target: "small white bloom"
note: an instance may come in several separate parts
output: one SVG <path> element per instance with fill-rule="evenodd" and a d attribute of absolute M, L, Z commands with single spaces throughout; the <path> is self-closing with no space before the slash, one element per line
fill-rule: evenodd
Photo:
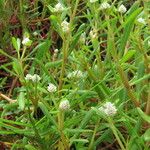
<path fill-rule="evenodd" d="M 80 37 L 80 41 L 81 43 L 85 43 L 86 39 L 86 33 L 84 33 L 86 32 L 82 33 Z"/>
<path fill-rule="evenodd" d="M 105 2 L 103 2 L 100 7 L 101 10 L 108 9 L 111 7 L 109 3 Z"/>
<path fill-rule="evenodd" d="M 95 39 L 97 36 L 97 32 L 95 30 L 91 30 L 89 34 L 91 38 L 91 39 Z"/>
<path fill-rule="evenodd" d="M 61 24 L 62 29 L 64 33 L 65 33 L 69 32 L 70 28 L 69 30 L 69 25 L 70 25 L 65 19 Z"/>
<path fill-rule="evenodd" d="M 72 78 L 82 78 L 83 76 L 83 72 L 79 70 L 75 70 L 77 71 L 74 71 L 68 74 L 67 76 L 69 79 Z"/>
<path fill-rule="evenodd" d="M 54 8 L 54 12 L 61 12 L 65 10 L 63 9 L 65 9 L 61 3 L 57 3 L 59 4 L 56 4 Z"/>
<path fill-rule="evenodd" d="M 70 109 L 70 104 L 68 100 L 64 100 L 60 102 L 59 107 L 60 110 L 65 111 Z"/>
<path fill-rule="evenodd" d="M 58 53 L 59 51 L 60 50 L 56 49 L 55 48 L 54 53 Z"/>
<path fill-rule="evenodd" d="M 57 91 L 57 87 L 53 84 L 51 83 L 50 82 L 47 88 L 47 89 L 50 93 L 55 92 Z"/>
<path fill-rule="evenodd" d="M 123 4 L 119 6 L 121 7 L 118 8 L 118 12 L 123 13 L 124 13 L 128 10 L 126 8 Z"/>
<path fill-rule="evenodd" d="M 99 0 L 90 0 L 90 3 L 94 3 L 95 2 Z"/>
<path fill-rule="evenodd" d="M 145 19 L 141 18 L 139 18 L 136 20 L 140 23 L 145 25 L 146 24 Z"/>
<path fill-rule="evenodd" d="M 25 80 L 30 81 L 28 80 L 32 80 L 32 75 L 31 74 L 27 74 L 25 78 Z"/>
<path fill-rule="evenodd" d="M 34 32 L 33 33 L 34 36 L 38 36 L 38 32 L 36 31 Z"/>
<path fill-rule="evenodd" d="M 24 38 L 23 39 L 22 44 L 27 46 L 30 41 L 30 39 L 26 37 Z"/>
<path fill-rule="evenodd" d="M 36 74 L 35 73 L 32 77 L 32 81 L 35 82 L 37 82 L 41 80 L 40 76 Z"/>
<path fill-rule="evenodd" d="M 114 104 L 110 102 L 106 102 L 103 106 L 99 108 L 99 110 L 108 116 L 112 116 L 116 114 L 117 112 L 117 110 Z"/>

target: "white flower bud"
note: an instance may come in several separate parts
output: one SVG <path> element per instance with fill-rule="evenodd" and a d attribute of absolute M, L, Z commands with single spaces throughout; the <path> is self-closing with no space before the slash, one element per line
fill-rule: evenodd
<path fill-rule="evenodd" d="M 145 25 L 146 24 L 145 19 L 141 18 L 139 18 L 136 20 L 140 23 Z"/>
<path fill-rule="evenodd" d="M 117 113 L 117 109 L 116 109 L 115 105 L 110 102 L 106 102 L 103 106 L 99 108 L 99 110 L 108 116 L 112 116 L 116 114 Z"/>
<path fill-rule="evenodd" d="M 82 33 L 80 37 L 80 41 L 81 43 L 85 43 L 86 41 L 86 33 L 84 33 L 86 32 Z"/>
<path fill-rule="evenodd" d="M 69 24 L 65 19 L 61 24 L 62 29 L 64 33 L 68 33 L 70 29 L 69 26 Z"/>
<path fill-rule="evenodd" d="M 82 78 L 83 76 L 83 72 L 79 71 L 81 70 L 77 70 L 75 71 L 74 71 L 68 74 L 67 76 L 69 79 L 74 78 Z"/>
<path fill-rule="evenodd" d="M 101 10 L 108 9 L 111 7 L 110 4 L 106 3 L 108 2 L 103 2 L 100 7 Z"/>
<path fill-rule="evenodd" d="M 24 37 L 22 43 L 23 45 L 27 46 L 31 46 L 32 42 L 28 37 Z"/>
<path fill-rule="evenodd" d="M 55 48 L 54 53 L 58 53 L 59 51 L 60 50 L 56 49 Z"/>
<path fill-rule="evenodd" d="M 65 10 L 63 9 L 65 9 L 61 3 L 57 3 L 59 4 L 56 4 L 54 8 L 54 12 L 61 12 Z"/>
<path fill-rule="evenodd" d="M 58 91 L 57 90 L 57 88 L 54 84 L 50 83 L 49 84 L 47 88 L 47 90 L 51 93 Z"/>
<path fill-rule="evenodd" d="M 89 34 L 92 40 L 96 38 L 97 36 L 97 34 L 95 30 L 91 30 Z"/>
<path fill-rule="evenodd" d="M 121 7 L 118 8 L 118 12 L 123 13 L 124 13 L 128 10 L 126 8 L 123 4 L 119 6 Z"/>
<path fill-rule="evenodd" d="M 39 75 L 35 74 L 32 76 L 32 81 L 35 82 L 39 82 L 41 79 Z"/>
<path fill-rule="evenodd" d="M 95 2 L 99 0 L 90 0 L 90 3 L 94 3 Z"/>
<path fill-rule="evenodd" d="M 31 74 L 27 74 L 25 78 L 26 81 L 32 80 L 32 75 Z"/>
<path fill-rule="evenodd" d="M 63 111 L 66 111 L 70 109 L 70 104 L 68 100 L 64 100 L 62 101 L 61 101 L 59 105 L 59 109 Z"/>

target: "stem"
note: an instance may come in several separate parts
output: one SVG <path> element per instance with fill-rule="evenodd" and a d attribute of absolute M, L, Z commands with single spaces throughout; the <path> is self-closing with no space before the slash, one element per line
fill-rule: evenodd
<path fill-rule="evenodd" d="M 108 20 L 107 27 L 108 25 L 108 42 L 109 42 L 108 44 L 109 48 L 108 46 L 109 54 L 110 52 L 114 60 L 117 65 L 117 69 L 121 79 L 125 88 L 126 88 L 128 95 L 135 106 L 137 107 L 141 106 L 140 105 L 139 99 L 138 101 L 137 99 L 133 90 L 132 90 L 127 77 L 120 64 L 119 63 L 119 59 L 115 45 L 114 34 L 112 33 L 114 33 L 112 29 L 110 24 L 109 17 L 110 16 L 106 15 L 106 19 Z"/>
<path fill-rule="evenodd" d="M 113 123 L 110 117 L 108 120 L 108 121 L 113 132 L 113 133 L 115 136 L 117 140 L 119 145 L 120 145 L 121 149 L 122 150 L 126 150 L 117 132 L 116 128 Z"/>
<path fill-rule="evenodd" d="M 93 148 L 94 140 L 97 130 L 97 129 L 99 125 L 99 119 L 97 123 L 95 126 L 92 138 L 90 143 L 89 146 L 88 150 L 92 150 Z"/>

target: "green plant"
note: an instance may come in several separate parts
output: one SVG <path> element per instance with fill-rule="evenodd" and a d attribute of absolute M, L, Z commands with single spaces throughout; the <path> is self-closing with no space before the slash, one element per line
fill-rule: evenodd
<path fill-rule="evenodd" d="M 58 4 L 55 0 L 52 4 L 50 0 L 38 1 L 34 1 L 34 5 L 30 5 L 30 1 L 19 0 L 18 15 L 23 34 L 22 37 L 10 36 L 9 40 L 11 43 L 10 49 L 15 51 L 14 53 L 8 52 L 7 47 L 1 46 L 0 53 L 3 57 L 8 58 L 7 62 L 1 65 L 0 69 L 8 73 L 11 79 L 15 79 L 10 89 L 5 90 L 5 86 L 9 79 L 5 78 L 0 79 L 1 96 L 0 106 L 2 109 L 0 112 L 0 133 L 1 141 L 5 143 L 10 149 L 25 149 L 29 150 L 40 149 L 57 149 L 61 150 L 78 149 L 92 150 L 97 149 L 108 149 L 137 150 L 141 149 L 148 150 L 150 138 L 149 126 L 150 120 L 150 86 L 149 81 L 150 77 L 149 66 L 150 62 L 149 53 L 150 46 L 149 25 L 149 8 L 150 2 L 137 0 L 128 8 L 125 7 L 127 2 L 123 2 L 125 6 L 120 8 L 122 1 L 99 1 L 89 0 L 85 1 L 79 0 L 61 0 Z M 42 29 L 44 20 L 51 24 L 45 34 Z M 41 28 L 34 31 L 28 25 L 34 22 L 36 17 L 36 25 Z M 4 6 L 7 1 L 2 0 L 0 6 Z M 12 119 L 7 119 L 9 115 L 15 117 Z M 30 16 L 33 20 L 29 20 Z M 30 12 L 30 7 L 33 8 Z M 39 8 L 41 9 L 39 14 Z"/>

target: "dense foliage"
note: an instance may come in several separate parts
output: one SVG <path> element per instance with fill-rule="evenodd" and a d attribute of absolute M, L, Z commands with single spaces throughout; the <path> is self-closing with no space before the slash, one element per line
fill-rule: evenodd
<path fill-rule="evenodd" d="M 148 150 L 150 146 L 150 51 L 150 0 L 138 0 L 134 1 L 124 0 L 62 0 L 58 1 L 48 0 L 0 0 L 0 117 L 0 149 L 51 150 L 120 150 Z"/>

